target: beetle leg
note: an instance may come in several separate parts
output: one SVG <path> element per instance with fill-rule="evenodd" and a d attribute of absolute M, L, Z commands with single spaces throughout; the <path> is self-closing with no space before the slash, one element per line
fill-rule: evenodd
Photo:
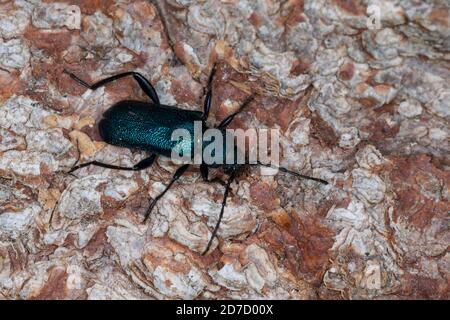
<path fill-rule="evenodd" d="M 161 105 L 156 91 L 149 81 L 141 74 L 137 72 L 126 72 L 115 75 L 101 80 L 91 85 L 81 79 L 72 73 L 64 69 L 64 72 L 70 76 L 74 80 L 83 86 L 92 90 L 94 90 L 98 88 L 123 77 L 132 76 L 139 85 L 141 89 L 145 92 L 156 105 Z"/>
<path fill-rule="evenodd" d="M 216 70 L 216 64 L 214 64 L 208 79 L 208 83 L 206 87 L 207 91 L 204 102 L 204 109 L 203 113 L 202 120 L 206 121 L 208 118 L 209 112 L 211 107 L 212 97 L 212 84 L 213 80 Z"/>
<path fill-rule="evenodd" d="M 132 167 L 125 167 L 108 164 L 102 163 L 97 161 L 93 161 L 74 166 L 69 172 L 70 173 L 71 173 L 81 168 L 93 165 L 105 168 L 111 169 L 122 170 L 137 171 L 145 169 L 151 166 L 156 158 L 156 154 L 153 154 L 148 157 L 142 160 L 138 163 Z"/>
<path fill-rule="evenodd" d="M 200 166 L 200 170 L 202 177 L 205 182 L 216 183 L 218 183 L 222 185 L 222 186 L 226 186 L 226 182 L 217 177 L 214 177 L 214 178 L 210 180 L 208 177 L 208 168 L 206 164 L 201 164 Z"/>
<path fill-rule="evenodd" d="M 230 188 L 230 186 L 235 177 L 235 172 L 233 171 L 230 176 L 227 182 L 224 195 L 220 213 L 215 227 L 210 238 L 208 243 L 205 249 L 201 255 L 205 255 L 208 251 L 209 250 L 213 240 L 215 238 L 223 216 L 224 210 L 228 196 Z"/>
<path fill-rule="evenodd" d="M 186 164 L 177 169 L 171 180 L 162 193 L 157 196 L 153 199 L 151 200 L 150 205 L 147 211 L 144 219 L 144 223 L 146 222 L 151 212 L 159 199 L 163 197 L 163 196 L 171 187 L 185 172 L 188 168 L 190 164 Z"/>
<path fill-rule="evenodd" d="M 217 183 L 225 187 L 226 187 L 227 183 L 220 179 L 221 178 L 216 177 L 211 180 L 208 181 L 212 183 Z"/>
<path fill-rule="evenodd" d="M 166 20 L 167 13 L 166 6 L 165 4 L 160 5 L 159 1 L 151 0 L 150 1 L 155 8 L 157 12 L 157 16 L 158 16 L 163 26 L 163 28 L 173 55 L 174 59 L 172 62 L 174 61 L 178 62 L 179 66 L 183 64 L 178 57 L 176 53 L 174 41 L 172 39 L 171 34 L 172 28 L 169 29 L 169 25 L 167 21 Z"/>
<path fill-rule="evenodd" d="M 204 181 L 206 182 L 210 181 L 208 179 L 208 168 L 206 164 L 202 164 L 201 163 L 200 168 L 201 175 Z"/>
<path fill-rule="evenodd" d="M 254 98 L 254 96 L 252 95 L 247 98 L 239 109 L 239 110 L 235 112 L 228 116 L 224 119 L 222 121 L 217 128 L 220 129 L 226 128 L 229 125 L 236 115 L 243 111 L 251 102 Z"/>

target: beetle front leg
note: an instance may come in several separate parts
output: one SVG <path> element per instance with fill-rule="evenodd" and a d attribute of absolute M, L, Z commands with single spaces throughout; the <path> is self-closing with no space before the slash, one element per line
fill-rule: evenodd
<path fill-rule="evenodd" d="M 216 70 L 216 64 L 214 64 L 208 79 L 208 83 L 206 87 L 207 91 L 204 102 L 204 109 L 203 113 L 202 120 L 206 121 L 208 118 L 211 106 L 212 100 L 212 84 L 213 80 Z"/>
<path fill-rule="evenodd" d="M 200 166 L 200 170 L 202 178 L 205 182 L 216 183 L 218 183 L 222 185 L 222 186 L 226 186 L 226 182 L 217 177 L 214 177 L 214 178 L 210 180 L 208 177 L 208 168 L 206 164 L 201 164 Z"/>
<path fill-rule="evenodd" d="M 148 80 L 141 74 L 137 72 L 127 72 L 118 74 L 101 80 L 91 85 L 81 79 L 72 73 L 64 69 L 64 72 L 70 76 L 74 80 L 83 86 L 89 89 L 94 90 L 109 83 L 114 81 L 128 76 L 132 76 L 139 85 L 141 89 L 145 92 L 156 105 L 161 105 L 156 91 L 152 85 L 149 80 Z"/>
<path fill-rule="evenodd" d="M 214 238 L 216 235 L 222 219 L 223 217 L 224 210 L 228 196 L 231 186 L 231 184 L 235 177 L 235 172 L 232 172 L 227 182 L 225 187 L 225 191 L 223 199 L 220 213 L 215 227 L 212 233 L 207 245 L 205 249 L 202 253 L 202 255 L 205 255 L 209 250 Z"/>
<path fill-rule="evenodd" d="M 248 97 L 241 106 L 238 111 L 235 112 L 228 116 L 224 119 L 222 121 L 218 126 L 217 128 L 219 129 L 223 129 L 225 128 L 231 123 L 235 116 L 242 112 L 253 100 L 254 98 L 253 94 L 252 96 Z"/>
<path fill-rule="evenodd" d="M 200 170 L 201 174 L 202 177 L 205 182 L 209 182 L 208 177 L 208 172 L 209 172 L 208 168 L 206 164 L 202 163 L 200 166 Z"/>
<path fill-rule="evenodd" d="M 147 168 L 151 166 L 155 160 L 156 158 L 156 154 L 153 154 L 148 157 L 142 160 L 132 167 L 125 167 L 108 164 L 102 163 L 97 161 L 93 161 L 74 166 L 68 173 L 70 174 L 71 173 L 79 169 L 92 165 L 110 169 L 121 170 L 135 171 L 139 171 Z"/>
<path fill-rule="evenodd" d="M 183 175 L 190 165 L 186 164 L 177 169 L 171 180 L 162 193 L 157 196 L 153 199 L 151 200 L 150 205 L 147 211 L 144 219 L 144 223 L 146 222 L 151 212 L 159 199 L 161 199 L 164 195 L 179 178 Z"/>

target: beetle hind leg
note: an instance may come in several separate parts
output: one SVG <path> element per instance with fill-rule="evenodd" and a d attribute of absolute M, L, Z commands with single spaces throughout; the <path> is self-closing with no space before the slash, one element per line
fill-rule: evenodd
<path fill-rule="evenodd" d="M 74 166 L 71 169 L 68 173 L 71 174 L 75 171 L 82 168 L 92 165 L 110 169 L 118 170 L 139 171 L 147 168 L 151 166 L 155 160 L 156 158 L 156 154 L 153 154 L 148 157 L 142 160 L 135 165 L 131 167 L 126 167 L 113 165 L 100 162 L 96 161 L 92 161 Z"/>
<path fill-rule="evenodd" d="M 156 91 L 152 85 L 149 80 L 148 80 L 141 74 L 137 72 L 126 72 L 114 75 L 110 77 L 101 80 L 91 85 L 86 82 L 78 77 L 74 74 L 64 69 L 64 72 L 70 76 L 70 77 L 81 85 L 89 89 L 94 90 L 109 83 L 122 78 L 129 76 L 133 76 L 134 80 L 138 83 L 140 87 L 150 98 L 156 105 L 161 105 Z"/>

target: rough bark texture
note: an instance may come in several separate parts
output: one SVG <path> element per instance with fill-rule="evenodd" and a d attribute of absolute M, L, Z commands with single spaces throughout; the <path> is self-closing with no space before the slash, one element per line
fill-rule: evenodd
<path fill-rule="evenodd" d="M 226 1 L 172 0 L 154 2 L 123 0 L 0 1 L 0 298 L 14 299 L 255 298 L 304 299 L 418 298 L 449 299 L 449 224 L 450 11 L 448 1 L 340 0 L 230 0 Z M 106 145 L 99 137 L 95 124 L 103 110 L 121 99 L 147 99 L 131 79 L 125 79 L 94 91 L 84 89 L 63 73 L 64 67 L 90 82 L 124 71 L 135 69 L 151 79 L 163 103 L 181 105 L 187 109 L 201 110 L 203 89 L 213 63 L 218 60 L 211 123 L 234 111 L 251 92 L 259 93 L 256 101 L 234 122 L 234 127 L 278 128 L 282 131 L 283 166 L 331 181 L 328 187 L 280 174 L 274 177 L 262 176 L 254 168 L 234 183 L 217 238 L 209 255 L 200 256 L 215 224 L 222 200 L 223 186 L 204 183 L 195 169 L 188 172 L 159 203 L 147 224 L 141 222 L 150 197 L 158 195 L 177 167 L 161 158 L 152 168 L 141 172 L 123 172 L 94 167 L 78 170 L 75 177 L 65 174 L 80 154 L 80 162 L 94 160 L 127 166 L 137 163 L 145 153 Z M 375 3 L 381 10 L 381 29 L 368 30 L 366 8 Z"/>

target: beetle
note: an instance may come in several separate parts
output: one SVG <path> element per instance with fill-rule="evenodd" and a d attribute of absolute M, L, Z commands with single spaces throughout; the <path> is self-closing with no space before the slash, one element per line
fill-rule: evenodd
<path fill-rule="evenodd" d="M 131 76 L 150 99 L 150 102 L 127 100 L 119 101 L 104 112 L 98 126 L 100 135 L 104 142 L 121 147 L 138 149 L 146 152 L 150 155 L 131 167 L 125 167 L 94 161 L 74 165 L 68 173 L 72 173 L 78 169 L 92 165 L 110 169 L 138 171 L 148 168 L 153 164 L 157 156 L 170 157 L 177 142 L 172 140 L 172 134 L 175 129 L 186 129 L 193 135 L 194 121 L 201 121 L 203 130 L 209 129 L 206 123 L 211 108 L 212 96 L 212 84 L 217 65 L 214 65 L 209 76 L 206 88 L 206 94 L 204 99 L 203 112 L 183 109 L 176 106 L 170 106 L 161 104 L 155 89 L 150 82 L 141 73 L 130 71 L 114 75 L 99 81 L 93 84 L 89 84 L 67 70 L 64 70 L 70 77 L 84 87 L 93 90 L 119 79 Z M 236 163 L 226 164 L 207 164 L 203 162 L 200 166 L 201 177 L 206 181 L 218 181 L 208 179 L 208 169 L 221 167 L 228 176 L 220 212 L 214 229 L 206 247 L 202 254 L 207 253 L 218 230 L 222 219 L 231 184 L 249 163 L 241 164 Z M 145 214 L 144 223 L 146 222 L 151 212 L 156 204 L 179 178 L 184 174 L 191 164 L 187 163 L 179 167 L 175 172 L 171 180 L 160 194 L 150 201 L 150 205 Z M 217 127 L 225 137 L 225 129 L 239 113 L 243 111 L 254 99 L 253 94 L 245 100 L 237 111 L 224 118 Z M 304 175 L 294 172 L 282 167 L 277 167 L 281 172 L 289 173 L 301 178 L 313 180 L 325 184 L 329 183 L 324 180 Z M 275 167 L 270 165 L 266 165 L 258 161 L 256 165 Z M 207 143 L 202 141 L 202 147 L 206 147 Z"/>

